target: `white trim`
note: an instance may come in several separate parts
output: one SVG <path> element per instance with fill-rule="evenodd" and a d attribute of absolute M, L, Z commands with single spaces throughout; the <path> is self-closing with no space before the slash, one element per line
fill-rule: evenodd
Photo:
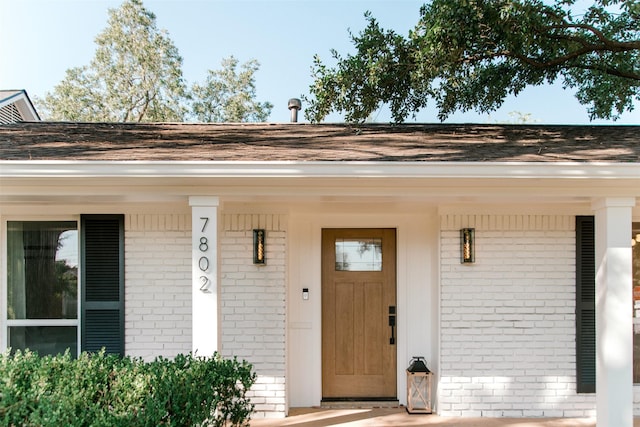
<path fill-rule="evenodd" d="M 636 206 L 636 202 L 635 198 L 621 198 L 610 197 L 606 198 L 600 198 L 592 200 L 592 210 L 596 211 L 602 209 L 608 208 L 623 207 L 630 207 L 632 208 Z"/>
<path fill-rule="evenodd" d="M 196 207 L 211 207 L 213 206 L 218 207 L 220 203 L 219 202 L 219 197 L 215 196 L 189 196 L 189 206 Z"/>
<path fill-rule="evenodd" d="M 76 336 L 77 349 L 78 355 L 82 351 L 81 344 L 81 325 L 82 311 L 81 307 L 82 271 L 83 267 L 81 261 L 82 256 L 81 247 L 81 223 L 79 215 L 0 215 L 0 352 L 5 351 L 8 347 L 8 328 L 11 326 L 73 326 L 77 327 Z M 7 224 L 11 221 L 36 221 L 40 222 L 47 221 L 55 222 L 72 221 L 76 223 L 76 228 L 78 235 L 78 244 L 77 251 L 78 257 L 77 300 L 77 319 L 8 319 L 8 291 L 7 264 L 8 260 L 7 243 L 7 237 L 8 229 Z"/>
<path fill-rule="evenodd" d="M 294 394 L 294 406 L 312 406 L 320 404 L 322 396 L 321 317 L 322 290 L 321 275 L 321 234 L 323 228 L 396 228 L 396 246 L 397 362 L 397 398 L 401 403 L 406 404 L 406 365 L 412 356 L 421 355 L 427 358 L 429 369 L 439 372 L 439 349 L 435 348 L 438 342 L 439 330 L 438 303 L 435 299 L 436 291 L 434 287 L 438 277 L 439 262 L 436 258 L 435 246 L 439 239 L 439 226 L 436 209 L 421 212 L 407 213 L 397 206 L 396 211 L 383 213 L 369 212 L 365 214 L 352 210 L 335 208 L 320 212 L 292 211 L 289 218 L 288 278 L 287 305 L 287 386 L 290 393 L 289 405 Z M 416 310 L 415 305 L 420 298 L 410 294 L 413 286 L 418 286 L 425 295 L 428 302 L 424 309 Z M 300 292 L 305 286 L 311 291 L 309 300 L 302 301 Z"/>
<path fill-rule="evenodd" d="M 219 300 L 219 234 L 219 197 L 213 196 L 209 197 L 190 197 L 189 201 L 192 208 L 191 216 L 192 268 L 192 351 L 199 356 L 213 356 L 221 347 L 221 328 Z"/>
<path fill-rule="evenodd" d="M 632 206 L 636 204 L 634 199 L 610 198 L 594 201 L 595 220 L 596 304 L 596 423 L 597 427 L 633 427 L 633 317 L 631 308 L 633 304 L 631 288 L 632 278 L 632 257 L 630 233 L 632 222 Z"/>
<path fill-rule="evenodd" d="M 8 298 L 8 261 L 7 238 L 7 224 L 8 218 L 5 216 L 0 216 L 0 350 L 4 352 L 8 346 L 8 339 L 7 335 L 8 328 L 7 323 L 7 316 L 8 306 L 7 302 Z"/>
<path fill-rule="evenodd" d="M 193 177 L 204 178 L 246 177 L 255 178 L 347 178 L 351 177 L 386 178 L 519 178 L 538 179 L 542 178 L 565 179 L 640 179 L 640 168 L 638 163 L 614 163 L 606 162 L 590 163 L 568 162 L 539 163 L 531 162 L 362 162 L 356 161 L 334 162 L 320 161 L 312 162 L 290 161 L 268 162 L 216 161 L 205 162 L 199 161 L 89 161 L 85 160 L 75 161 L 43 160 L 23 161 L 2 160 L 0 164 L 0 178 L 34 178 L 49 177 L 64 178 L 115 177 L 157 178 L 162 177 L 185 178 Z"/>
<path fill-rule="evenodd" d="M 28 327 L 33 326 L 41 326 L 45 327 L 56 326 L 75 326 L 79 327 L 80 323 L 79 319 L 9 319 L 5 322 L 7 323 L 7 327 L 18 326 Z"/>

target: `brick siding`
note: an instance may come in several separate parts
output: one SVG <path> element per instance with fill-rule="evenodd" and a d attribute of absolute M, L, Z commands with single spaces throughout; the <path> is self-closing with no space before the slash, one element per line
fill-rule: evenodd
<path fill-rule="evenodd" d="M 285 385 L 285 367 L 286 217 L 279 215 L 226 214 L 221 216 L 220 250 L 221 310 L 221 354 L 225 357 L 235 357 L 248 360 L 258 374 L 258 379 L 250 393 L 256 410 L 255 417 L 283 417 L 286 410 Z M 191 351 L 191 219 L 189 215 L 133 214 L 125 216 L 125 348 L 128 355 L 151 360 L 159 355 L 170 357 Z M 266 264 L 258 267 L 252 263 L 253 228 L 266 229 Z"/>
<path fill-rule="evenodd" d="M 226 357 L 236 356 L 252 363 L 258 375 L 257 381 L 250 393 L 256 412 L 255 417 L 283 417 L 286 410 L 285 381 L 286 365 L 285 337 L 286 329 L 286 215 L 223 214 L 222 219 L 222 230 L 220 235 L 221 317 L 222 355 Z M 266 265 L 253 265 L 253 229 L 266 229 Z"/>
<path fill-rule="evenodd" d="M 192 345 L 191 326 L 192 322 L 191 309 L 191 219 L 189 215 L 130 214 L 125 216 L 125 351 L 129 355 L 151 361 L 157 356 L 172 357 L 181 353 L 190 353 Z"/>
<path fill-rule="evenodd" d="M 453 416 L 522 417 L 578 417 L 595 415 L 595 394 L 576 394 L 575 313 L 575 221 L 573 216 L 515 215 L 444 215 L 441 219 L 441 352 L 439 410 L 442 415 Z M 476 264 L 466 265 L 460 264 L 460 243 L 459 228 L 475 227 Z"/>

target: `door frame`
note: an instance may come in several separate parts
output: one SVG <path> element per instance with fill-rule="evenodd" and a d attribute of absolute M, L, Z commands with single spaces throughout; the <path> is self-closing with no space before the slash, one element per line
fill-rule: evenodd
<path fill-rule="evenodd" d="M 322 400 L 321 272 L 321 228 L 396 228 L 397 338 L 397 395 L 400 403 L 406 403 L 406 368 L 413 355 L 424 355 L 430 363 L 429 368 L 438 373 L 439 348 L 438 331 L 439 302 L 438 269 L 440 217 L 436 208 L 417 208 L 401 205 L 372 212 L 370 205 L 345 206 L 322 205 L 313 207 L 301 206 L 289 212 L 289 226 L 287 310 L 287 347 L 287 393 L 288 407 L 308 407 L 320 405 Z M 303 289 L 309 289 L 308 299 L 303 298 Z"/>
<path fill-rule="evenodd" d="M 320 359 L 322 376 L 321 393 L 323 401 L 350 401 L 354 400 L 367 401 L 398 401 L 398 348 L 397 344 L 398 328 L 397 316 L 398 294 L 398 275 L 397 271 L 398 261 L 398 231 L 396 227 L 322 227 L 320 243 L 321 261 L 321 272 L 320 284 L 322 296 L 320 305 L 321 315 L 321 355 Z M 384 324 L 381 328 L 380 336 L 386 343 L 391 335 L 391 326 L 387 324 L 387 315 L 393 317 L 395 342 L 386 345 L 392 346 L 384 357 L 389 365 L 383 368 L 394 370 L 389 382 L 382 379 L 386 391 L 377 396 L 357 397 L 358 392 L 351 396 L 332 397 L 327 395 L 332 393 L 327 391 L 325 372 L 325 329 L 326 321 L 324 317 L 325 313 L 325 279 L 326 281 L 324 248 L 325 242 L 325 230 L 331 233 L 356 236 L 364 232 L 367 236 L 392 238 L 392 243 L 383 243 L 383 248 L 387 247 L 387 251 L 392 250 L 392 254 L 382 255 L 383 267 L 387 262 L 387 268 L 391 268 L 391 275 L 384 277 L 382 271 L 383 280 L 392 282 L 392 295 L 388 294 L 387 298 L 393 296 L 393 301 L 388 300 L 381 305 L 385 306 L 392 302 L 393 313 L 385 311 L 382 315 Z M 384 292 L 381 296 L 385 299 Z M 366 375 L 361 379 L 366 380 Z M 392 384 L 393 390 L 389 388 Z"/>

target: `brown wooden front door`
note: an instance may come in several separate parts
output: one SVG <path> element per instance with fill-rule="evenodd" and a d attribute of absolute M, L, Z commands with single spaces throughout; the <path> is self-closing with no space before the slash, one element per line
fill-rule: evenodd
<path fill-rule="evenodd" d="M 396 306 L 396 229 L 322 229 L 322 345 L 323 399 L 396 399 L 396 359 L 395 328 Z"/>

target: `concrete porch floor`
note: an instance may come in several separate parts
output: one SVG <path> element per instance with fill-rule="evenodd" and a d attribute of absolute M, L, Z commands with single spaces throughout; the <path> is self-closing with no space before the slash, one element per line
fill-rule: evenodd
<path fill-rule="evenodd" d="M 471 427 L 595 427 L 595 418 L 469 418 L 445 417 L 429 414 L 408 414 L 403 406 L 394 408 L 342 409 L 307 408 L 291 408 L 288 417 L 283 419 L 259 419 L 251 420 L 251 427 L 312 427 L 335 426 L 353 427 L 420 426 Z M 640 418 L 635 418 L 633 427 L 640 427 Z"/>

